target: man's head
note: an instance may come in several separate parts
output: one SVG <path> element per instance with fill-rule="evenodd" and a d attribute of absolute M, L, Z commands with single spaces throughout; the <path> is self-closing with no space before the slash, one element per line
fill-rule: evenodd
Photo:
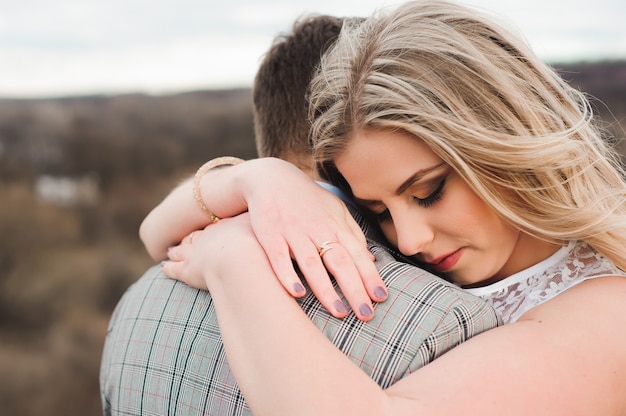
<path fill-rule="evenodd" d="M 278 35 L 263 60 L 255 78 L 253 93 L 253 109 L 257 150 L 260 157 L 277 157 L 290 161 L 309 174 L 314 172 L 308 137 L 309 132 L 308 113 L 306 98 L 311 77 L 325 51 L 332 45 L 339 35 L 343 22 L 342 18 L 323 15 L 313 15 L 299 19 L 293 26 L 291 33 Z"/>

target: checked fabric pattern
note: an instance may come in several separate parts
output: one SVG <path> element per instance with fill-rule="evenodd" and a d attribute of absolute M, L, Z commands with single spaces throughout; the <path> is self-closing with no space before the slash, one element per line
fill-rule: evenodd
<path fill-rule="evenodd" d="M 147 271 L 124 295 L 113 314 L 107 334 L 101 366 L 100 383 L 104 415 L 251 415 L 250 410 L 240 392 L 227 361 L 210 294 L 167 278 L 156 265 Z M 385 387 L 425 365 L 460 343 L 477 334 L 501 323 L 493 309 L 481 300 L 415 266 L 397 261 L 390 251 L 371 241 L 370 246 L 376 257 L 376 264 L 388 288 L 389 296 L 387 301 L 375 305 L 375 318 L 367 323 L 361 322 L 352 314 L 343 319 L 336 319 L 327 312 L 310 292 L 299 301 L 303 309 L 321 331 L 348 357 L 381 386 Z"/>

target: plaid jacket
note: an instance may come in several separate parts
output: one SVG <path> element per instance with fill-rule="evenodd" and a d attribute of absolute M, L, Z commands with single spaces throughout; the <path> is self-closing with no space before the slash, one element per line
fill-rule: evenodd
<path fill-rule="evenodd" d="M 124 295 L 115 309 L 108 328 L 101 365 L 100 386 L 105 415 L 251 415 L 250 410 L 238 388 L 227 361 L 211 297 L 208 292 L 200 291 L 168 278 L 155 266 L 147 271 Z M 375 255 L 378 269 L 388 288 L 389 296 L 386 301 L 375 305 L 375 318 L 367 323 L 361 322 L 352 314 L 343 319 L 336 319 L 329 314 L 309 291 L 299 302 L 309 317 L 340 350 L 382 387 L 386 387 L 408 374 L 418 369 L 465 340 L 501 323 L 494 310 L 482 301 L 434 275 L 407 263 L 396 261 L 393 252 L 370 240 L 370 247 Z"/>

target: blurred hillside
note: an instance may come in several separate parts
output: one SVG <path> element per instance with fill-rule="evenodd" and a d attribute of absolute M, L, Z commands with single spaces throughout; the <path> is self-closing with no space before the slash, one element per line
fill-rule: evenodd
<path fill-rule="evenodd" d="M 228 91 L 201 91 L 168 96 L 127 95 L 110 97 L 98 96 L 34 100 L 0 100 L 0 273 L 0 410 L 7 415 L 96 415 L 101 414 L 98 385 L 99 360 L 108 318 L 121 294 L 152 263 L 137 239 L 137 230 L 142 219 L 180 179 L 189 175 L 205 160 L 225 154 L 248 158 L 255 156 L 249 89 Z M 610 136 L 624 137 L 626 129 L 626 61 L 558 66 L 564 78 L 593 97 L 594 106 Z"/>
<path fill-rule="evenodd" d="M 0 264 L 0 401 L 0 413 L 7 415 L 101 415 L 98 383 L 99 360 L 108 319 L 121 293 L 153 263 L 142 249 L 137 234 L 141 220 L 179 180 L 193 173 L 198 166 L 210 158 L 225 154 L 251 159 L 255 154 L 249 90 L 205 91 L 160 97 L 129 95 L 110 97 L 97 96 L 39 100 L 0 100 Z"/>

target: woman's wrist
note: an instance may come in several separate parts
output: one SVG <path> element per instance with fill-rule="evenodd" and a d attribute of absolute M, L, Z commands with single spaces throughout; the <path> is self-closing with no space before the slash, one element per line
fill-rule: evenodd
<path fill-rule="evenodd" d="M 211 211 L 204 202 L 202 191 L 201 182 L 208 172 L 214 169 L 226 166 L 232 166 L 240 164 L 244 162 L 242 159 L 229 156 L 214 158 L 199 167 L 194 177 L 193 184 L 192 193 L 197 205 L 208 218 L 211 223 L 215 223 L 221 219 Z"/>
<path fill-rule="evenodd" d="M 242 192 L 242 198 L 249 204 L 254 199 L 259 196 L 266 197 L 268 193 L 272 193 L 277 186 L 281 189 L 286 189 L 293 184 L 294 178 L 298 184 L 305 182 L 311 182 L 312 180 L 296 166 L 284 160 L 272 157 L 267 157 L 248 161 L 239 169 L 235 179 L 235 183 Z"/>

